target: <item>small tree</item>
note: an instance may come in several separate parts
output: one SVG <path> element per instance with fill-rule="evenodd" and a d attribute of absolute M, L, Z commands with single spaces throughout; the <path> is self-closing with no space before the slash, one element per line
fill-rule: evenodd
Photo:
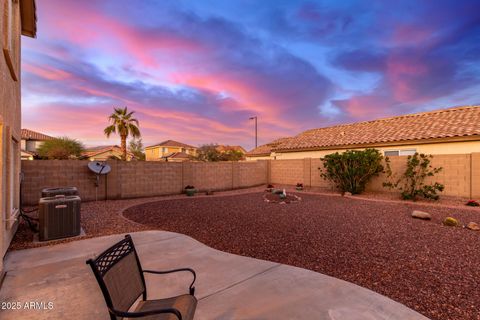
<path fill-rule="evenodd" d="M 364 191 L 367 183 L 371 180 L 372 177 L 376 176 L 383 171 L 382 161 L 383 157 L 379 151 L 375 149 L 368 149 L 364 150 L 348 150 L 343 153 L 336 153 L 327 155 L 320 160 L 323 162 L 324 169 L 320 168 L 322 178 L 333 182 L 338 189 L 342 192 L 349 192 L 353 194 L 358 194 Z"/>
<path fill-rule="evenodd" d="M 395 175 L 392 171 L 389 157 L 386 158 L 386 172 L 388 181 L 383 183 L 383 186 L 390 189 L 398 189 L 401 193 L 402 199 L 416 201 L 419 196 L 430 199 L 437 200 L 440 198 L 436 191 L 442 192 L 444 189 L 444 185 L 437 182 L 430 184 L 425 184 L 424 182 L 427 177 L 433 176 L 441 171 L 442 167 L 434 168 L 431 164 L 432 155 L 428 155 L 416 153 L 415 154 L 407 157 L 407 166 L 405 171 L 400 178 L 396 179 Z"/>
<path fill-rule="evenodd" d="M 221 153 L 217 150 L 218 145 L 216 144 L 204 144 L 197 149 L 197 160 L 204 161 L 213 162 L 222 161 L 222 157 Z"/>
<path fill-rule="evenodd" d="M 82 151 L 83 152 L 84 148 L 83 144 L 75 139 L 71 139 L 67 137 L 61 137 L 59 138 L 55 138 L 50 140 L 46 140 L 37 150 L 39 156 L 43 159 L 63 159 L 61 160 L 70 159 L 76 159 L 81 156 Z"/>
<path fill-rule="evenodd" d="M 129 146 L 128 148 L 130 152 L 134 155 L 136 159 L 141 160 L 145 160 L 145 156 L 143 143 L 141 138 L 139 139 L 131 139 L 129 142 Z"/>
<path fill-rule="evenodd" d="M 229 150 L 224 152 L 220 154 L 221 161 L 239 161 L 243 159 L 244 159 L 244 153 L 238 150 Z"/>
<path fill-rule="evenodd" d="M 197 155 L 196 159 L 202 161 L 214 162 L 223 161 L 239 161 L 244 159 L 244 153 L 238 150 L 228 150 L 224 152 L 218 150 L 218 144 L 212 144 L 205 144 L 201 146 L 197 149 Z"/>

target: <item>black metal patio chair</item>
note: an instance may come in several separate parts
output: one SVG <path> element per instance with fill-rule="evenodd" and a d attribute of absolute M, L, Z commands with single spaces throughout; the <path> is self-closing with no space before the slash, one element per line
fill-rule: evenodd
<path fill-rule="evenodd" d="M 126 235 L 124 239 L 112 246 L 102 253 L 97 258 L 87 260 L 86 263 L 90 265 L 103 294 L 111 319 L 116 320 L 124 318 L 140 318 L 168 320 L 188 320 L 193 319 L 197 303 L 197 300 L 194 295 L 195 289 L 194 285 L 196 278 L 196 273 L 191 268 L 185 268 L 163 271 L 143 270 L 135 248 L 134 244 L 130 235 Z M 161 274 L 172 273 L 182 271 L 191 272 L 193 276 L 193 280 L 189 287 L 189 293 L 169 298 L 156 300 L 147 300 L 147 292 L 144 273 Z M 129 310 L 142 294 L 142 299 L 138 304 L 134 311 Z"/>

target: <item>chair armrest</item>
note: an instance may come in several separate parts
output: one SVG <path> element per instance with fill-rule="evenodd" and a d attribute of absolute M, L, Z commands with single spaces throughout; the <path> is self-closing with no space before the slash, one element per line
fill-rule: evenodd
<path fill-rule="evenodd" d="M 147 270 L 143 270 L 144 273 L 161 274 L 165 274 L 177 272 L 181 272 L 186 271 L 192 273 L 193 277 L 193 281 L 191 283 L 189 287 L 189 293 L 192 295 L 194 295 L 195 289 L 194 284 L 196 280 L 196 274 L 194 270 L 190 268 L 178 268 L 180 269 L 167 270 L 163 271 Z"/>
<path fill-rule="evenodd" d="M 109 309 L 111 313 L 118 317 L 127 318 L 139 318 L 148 316 L 152 315 L 168 313 L 174 314 L 178 319 L 178 320 L 182 320 L 182 316 L 179 310 L 174 308 L 167 308 L 165 309 L 158 309 L 146 311 L 130 312 L 124 312 L 113 309 Z"/>

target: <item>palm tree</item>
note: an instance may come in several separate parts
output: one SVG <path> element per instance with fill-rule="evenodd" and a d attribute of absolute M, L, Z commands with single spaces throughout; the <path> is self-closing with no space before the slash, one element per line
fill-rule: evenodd
<path fill-rule="evenodd" d="M 121 139 L 121 144 L 122 160 L 126 160 L 127 156 L 127 149 L 126 145 L 127 137 L 131 136 L 134 138 L 138 138 L 141 136 L 139 128 L 139 124 L 138 120 L 132 117 L 134 111 L 128 112 L 127 107 L 123 108 L 114 108 L 114 112 L 108 117 L 110 125 L 103 130 L 108 139 L 113 132 L 119 134 Z"/>

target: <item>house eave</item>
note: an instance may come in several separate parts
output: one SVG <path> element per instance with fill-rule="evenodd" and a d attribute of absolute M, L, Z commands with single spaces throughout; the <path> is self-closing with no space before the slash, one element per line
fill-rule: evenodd
<path fill-rule="evenodd" d="M 395 141 L 364 144 L 337 145 L 333 146 L 319 147 L 295 148 L 296 149 L 272 149 L 272 152 L 285 153 L 297 152 L 318 151 L 348 149 L 371 148 L 383 147 L 398 146 L 403 146 L 423 144 L 447 143 L 460 142 L 480 141 L 480 135 L 471 135 L 473 136 L 450 137 L 444 138 L 422 139 L 411 140 Z"/>
<path fill-rule="evenodd" d="M 37 21 L 36 8 L 36 4 L 35 0 L 20 0 L 21 27 L 22 35 L 30 37 L 35 38 L 37 33 Z"/>

